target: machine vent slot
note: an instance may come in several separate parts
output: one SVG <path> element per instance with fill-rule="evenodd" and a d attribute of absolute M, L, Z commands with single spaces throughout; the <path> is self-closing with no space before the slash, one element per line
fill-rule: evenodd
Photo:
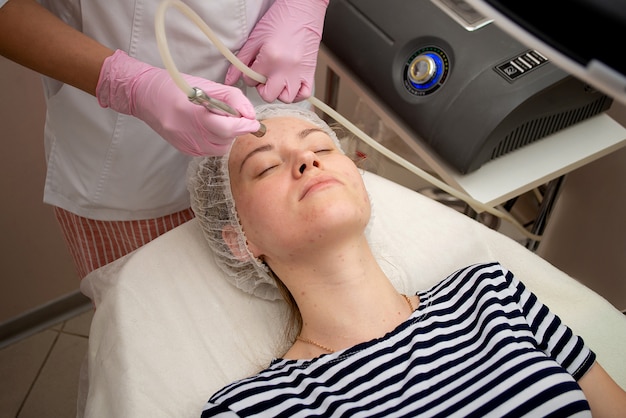
<path fill-rule="evenodd" d="M 502 140 L 494 148 L 491 155 L 491 160 L 506 154 L 519 148 L 574 124 L 603 112 L 608 98 L 605 96 L 583 107 L 530 121 L 518 126 L 513 130 Z"/>

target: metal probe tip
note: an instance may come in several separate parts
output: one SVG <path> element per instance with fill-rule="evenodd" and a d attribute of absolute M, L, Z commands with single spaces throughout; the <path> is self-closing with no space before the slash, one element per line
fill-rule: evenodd
<path fill-rule="evenodd" d="M 262 123 L 260 123 L 260 127 L 258 131 L 252 133 L 254 136 L 259 137 L 259 138 L 264 136 L 266 132 L 266 126 Z"/>

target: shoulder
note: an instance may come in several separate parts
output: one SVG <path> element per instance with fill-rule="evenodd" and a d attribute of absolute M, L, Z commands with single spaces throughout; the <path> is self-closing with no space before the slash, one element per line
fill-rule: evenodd
<path fill-rule="evenodd" d="M 484 263 L 473 264 L 460 269 L 449 275 L 442 283 L 447 283 L 447 285 L 459 286 L 473 283 L 488 282 L 511 282 L 513 279 L 513 274 L 498 262 L 488 262 Z"/>
<path fill-rule="evenodd" d="M 251 376 L 232 382 L 210 397 L 209 404 L 231 405 L 233 403 L 240 402 L 259 390 L 266 391 L 278 382 L 282 382 L 282 379 L 294 373 L 298 370 L 305 368 L 307 362 L 296 360 L 274 359 L 268 367 Z"/>
<path fill-rule="evenodd" d="M 494 293 L 503 293 L 508 297 L 517 291 L 513 290 L 518 287 L 518 283 L 511 272 L 509 271 L 498 262 L 484 262 L 470 265 L 457 270 L 435 285 L 427 291 L 423 292 L 421 296 L 430 299 L 431 297 L 437 300 L 451 300 L 456 299 L 465 300 L 469 297 L 476 297 L 487 292 Z"/>

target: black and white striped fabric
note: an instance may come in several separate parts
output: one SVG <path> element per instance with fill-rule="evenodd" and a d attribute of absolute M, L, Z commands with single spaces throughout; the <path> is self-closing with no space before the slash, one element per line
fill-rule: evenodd
<path fill-rule="evenodd" d="M 254 376 L 234 383 L 217 392 L 205 406 L 202 416 L 325 417 L 335 416 L 366 417 L 452 417 L 590 416 L 589 405 L 576 381 L 589 369 L 595 360 L 595 354 L 518 280 L 498 263 L 469 266 L 456 272 L 429 290 L 418 292 L 420 305 L 408 320 L 383 337 L 310 360 L 274 360 L 267 369 Z"/>

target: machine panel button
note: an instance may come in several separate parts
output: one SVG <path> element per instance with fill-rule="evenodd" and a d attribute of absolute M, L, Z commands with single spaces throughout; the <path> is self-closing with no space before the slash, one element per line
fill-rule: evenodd
<path fill-rule="evenodd" d="M 548 62 L 547 58 L 538 52 L 533 50 L 529 50 L 511 59 L 496 66 L 495 70 L 506 79 L 511 82 L 523 75 Z"/>

